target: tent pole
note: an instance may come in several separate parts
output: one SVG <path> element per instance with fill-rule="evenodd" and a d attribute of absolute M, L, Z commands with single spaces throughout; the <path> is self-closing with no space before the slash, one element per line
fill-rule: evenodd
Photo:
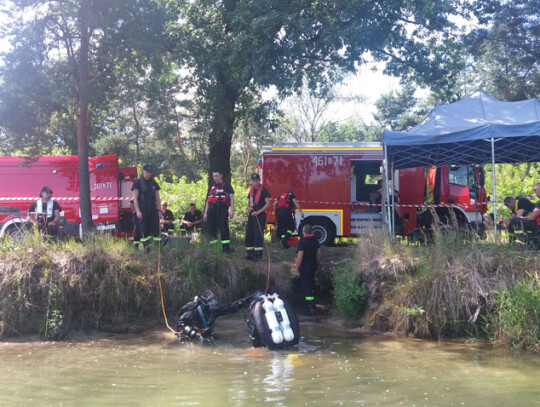
<path fill-rule="evenodd" d="M 388 200 L 388 186 L 389 182 L 388 173 L 388 154 L 386 145 L 383 145 L 384 149 L 385 161 L 384 165 L 385 183 L 385 188 L 381 191 L 382 193 L 382 198 L 381 202 L 382 202 L 384 206 L 385 204 L 383 212 L 385 211 L 388 213 L 386 213 L 388 224 L 388 229 L 391 236 L 392 236 L 392 228 L 390 216 L 390 209 L 388 205 L 386 205 L 386 204 Z M 386 198 L 384 193 L 386 190 Z"/>
<path fill-rule="evenodd" d="M 497 199 L 496 190 L 495 167 L 495 162 L 494 141 L 495 143 L 493 136 L 491 139 L 492 167 L 492 179 L 493 191 L 494 211 L 493 209 L 494 217 L 494 236 L 496 242 L 497 240 L 497 224 L 498 220 L 497 215 Z"/>
<path fill-rule="evenodd" d="M 392 162 L 391 164 L 391 187 L 390 192 L 389 201 L 391 205 L 390 214 L 391 212 L 391 238 L 393 239 L 395 235 L 395 202 L 394 198 L 395 182 L 395 175 L 394 166 Z"/>

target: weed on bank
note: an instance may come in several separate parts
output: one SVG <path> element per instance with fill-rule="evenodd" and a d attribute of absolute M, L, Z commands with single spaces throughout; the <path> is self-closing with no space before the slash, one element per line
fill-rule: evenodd
<path fill-rule="evenodd" d="M 220 248 L 203 243 L 192 244 L 180 239 L 171 241 L 164 247 L 154 246 L 149 253 L 135 252 L 128 241 L 97 235 L 82 243 L 72 240 L 64 242 L 46 242 L 39 236 L 29 236 L 24 242 L 2 241 L 0 253 L 0 336 L 7 336 L 39 333 L 47 338 L 61 339 L 74 330 L 100 330 L 121 332 L 129 329 L 130 324 L 145 324 L 162 322 L 161 301 L 158 283 L 158 254 L 161 254 L 160 268 L 165 307 L 169 322 L 173 324 L 179 307 L 205 289 L 212 289 L 222 301 L 229 301 L 245 294 L 255 287 L 265 287 L 267 275 L 265 267 L 245 264 L 239 257 L 244 254 L 239 252 L 232 256 L 222 254 Z M 273 279 L 272 285 L 279 289 L 286 289 L 288 278 L 279 278 L 283 270 L 272 270 Z"/>
<path fill-rule="evenodd" d="M 363 324 L 374 331 L 392 331 L 421 338 L 437 339 L 468 336 L 489 338 L 506 343 L 515 348 L 538 351 L 540 342 L 540 258 L 538 252 L 524 250 L 509 244 L 472 240 L 462 241 L 437 238 L 429 245 L 407 245 L 397 241 L 392 241 L 384 234 L 373 233 L 369 238 L 359 239 L 358 248 L 357 282 L 366 284 L 369 292 L 368 304 L 362 319 Z"/>

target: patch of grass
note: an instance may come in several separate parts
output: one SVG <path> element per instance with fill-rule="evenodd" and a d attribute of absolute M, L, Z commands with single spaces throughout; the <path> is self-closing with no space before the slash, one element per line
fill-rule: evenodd
<path fill-rule="evenodd" d="M 528 277 L 510 289 L 505 291 L 496 291 L 496 304 L 494 312 L 490 318 L 493 329 L 494 338 L 509 344 L 514 349 L 540 352 L 540 275 L 530 273 Z"/>
<path fill-rule="evenodd" d="M 351 320 L 357 317 L 359 313 L 365 306 L 368 295 L 368 291 L 365 283 L 358 282 L 356 277 L 355 262 L 350 259 L 334 269 L 332 274 L 333 278 L 334 296 L 335 310 L 337 314 L 347 319 Z"/>
<path fill-rule="evenodd" d="M 364 317 L 366 327 L 382 327 L 419 337 L 435 339 L 470 335 L 482 336 L 494 326 L 486 326 L 487 317 L 498 311 L 502 300 L 507 303 L 516 299 L 508 294 L 501 298 L 502 292 L 509 292 L 527 277 L 527 271 L 538 274 L 540 267 L 537 252 L 518 251 L 512 246 L 500 243 L 459 239 L 446 239 L 436 233 L 431 245 L 410 246 L 391 241 L 382 233 L 359 240 L 358 254 L 358 279 L 366 281 L 370 292 L 368 313 Z M 528 298 L 528 306 L 532 307 L 535 301 Z M 520 291 L 520 297 L 525 302 L 525 294 Z M 509 330 L 498 325 L 501 332 Z M 529 325 L 529 329 L 534 329 L 534 325 Z M 419 313 L 414 310 L 425 311 Z"/>

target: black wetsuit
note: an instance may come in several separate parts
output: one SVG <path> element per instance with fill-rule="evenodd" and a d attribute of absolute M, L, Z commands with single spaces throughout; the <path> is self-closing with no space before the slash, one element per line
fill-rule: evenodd
<path fill-rule="evenodd" d="M 248 296 L 236 300 L 232 303 L 228 305 L 218 305 L 212 309 L 208 306 L 204 305 L 200 297 L 196 297 L 190 302 L 184 305 L 177 314 L 176 331 L 181 332 L 179 339 L 196 338 L 200 340 L 209 339 L 213 339 L 214 331 L 214 325 L 217 317 L 234 313 L 249 303 L 252 297 Z"/>
<path fill-rule="evenodd" d="M 300 241 L 297 248 L 297 252 L 303 251 L 302 261 L 299 268 L 300 281 L 303 294 L 306 301 L 310 307 L 314 305 L 314 281 L 315 273 L 318 267 L 317 258 L 317 253 L 320 247 L 320 245 L 316 238 L 312 235 L 305 235 Z"/>

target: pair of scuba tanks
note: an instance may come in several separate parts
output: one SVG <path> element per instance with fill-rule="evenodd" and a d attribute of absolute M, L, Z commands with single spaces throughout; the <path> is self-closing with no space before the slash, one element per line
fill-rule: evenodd
<path fill-rule="evenodd" d="M 294 310 L 286 300 L 279 298 L 278 294 L 273 294 L 269 295 L 261 295 L 251 304 L 250 309 L 251 317 L 255 333 L 251 336 L 254 347 L 265 346 L 271 349 L 280 349 L 289 347 L 298 344 L 300 334 L 298 318 Z"/>

